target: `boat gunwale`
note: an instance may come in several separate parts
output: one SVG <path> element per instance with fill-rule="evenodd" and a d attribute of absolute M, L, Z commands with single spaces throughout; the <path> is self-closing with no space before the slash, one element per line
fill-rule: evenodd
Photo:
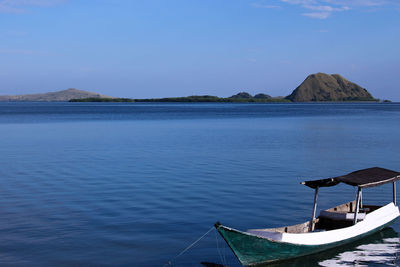
<path fill-rule="evenodd" d="M 305 254 L 296 256 L 292 258 L 284 259 L 270 260 L 252 264 L 247 265 L 249 266 L 258 266 L 271 263 L 278 262 L 282 262 L 289 261 L 300 258 L 306 256 L 316 254 L 326 250 L 330 248 L 334 248 L 339 246 L 343 244 L 350 244 L 359 240 L 365 238 L 371 234 L 378 232 L 392 224 L 396 219 L 397 221 L 397 217 L 383 225 L 373 229 L 363 234 L 352 237 L 345 240 L 348 240 L 348 242 L 343 243 L 344 240 L 325 244 L 329 247 L 328 248 L 324 248 L 320 250 L 316 250 L 315 252 Z M 317 245 L 299 245 L 302 246 L 319 246 Z M 337 245 L 330 246 L 327 245 L 332 244 L 335 244 L 333 243 L 337 243 Z M 291 245 L 295 245 L 297 244 L 293 244 Z M 234 253 L 236 257 L 237 257 L 235 253 Z"/>
<path fill-rule="evenodd" d="M 218 229 L 220 227 L 224 228 L 230 231 L 238 232 L 238 233 L 254 237 L 259 239 L 266 240 L 270 242 L 279 243 L 283 243 L 288 244 L 292 246 L 305 247 L 321 247 L 318 245 L 307 245 L 291 243 L 286 242 L 282 241 L 272 240 L 268 238 L 258 236 L 253 234 L 240 231 L 233 228 L 229 227 L 223 225 L 218 222 L 214 225 L 231 250 L 240 263 L 246 266 L 258 266 L 271 263 L 278 262 L 282 262 L 289 261 L 306 256 L 316 254 L 328 249 L 333 248 L 346 244 L 350 244 L 366 237 L 387 227 L 393 223 L 399 217 L 397 217 L 384 224 L 362 234 L 343 240 L 330 243 L 324 244 L 325 247 L 310 253 L 301 254 L 290 258 L 284 259 L 268 260 L 260 262 L 254 263 L 244 264 L 240 259 L 229 243 L 225 238 L 224 235 L 219 232 Z"/>
<path fill-rule="evenodd" d="M 255 237 L 259 239 L 265 240 L 265 239 L 271 242 L 286 244 L 297 246 L 317 246 L 313 244 L 303 244 L 295 243 L 279 240 L 275 240 L 270 238 L 239 230 L 226 226 L 223 225 L 219 223 L 216 223 L 215 226 L 218 231 L 218 227 L 222 227 L 230 231 L 238 232 L 239 233 L 250 236 Z M 322 232 L 317 232 L 295 233 L 282 233 L 280 234 L 292 235 L 317 234 L 335 231 L 339 231 L 345 229 L 349 229 L 349 228 L 358 226 L 360 225 L 358 224 L 363 222 L 364 221 L 360 221 L 359 223 L 346 227 L 342 228 L 329 230 Z M 336 241 L 327 243 L 319 244 L 320 245 L 326 245 L 341 242 L 348 239 L 343 239 Z M 388 205 L 393 204 L 395 203 L 391 202 L 370 213 L 371 214 L 387 206 Z M 359 235 L 363 235 L 367 233 L 376 229 L 380 228 L 382 226 L 377 226 L 376 228 L 372 229 L 371 230 L 361 234 Z M 397 217 L 390 221 L 391 222 L 397 219 L 398 217 L 397 215 Z M 357 235 L 352 237 L 348 238 L 349 239 L 357 237 Z M 253 229 L 256 230 L 263 230 L 261 229 Z M 225 238 L 223 240 L 227 241 Z M 278 227 L 276 228 L 280 228 L 282 227 Z M 397 207 L 396 205 L 393 206 Z M 270 228 L 273 229 L 275 228 Z"/>

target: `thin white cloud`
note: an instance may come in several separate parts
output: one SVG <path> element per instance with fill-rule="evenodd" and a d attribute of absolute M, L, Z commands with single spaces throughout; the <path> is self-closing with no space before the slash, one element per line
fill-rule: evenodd
<path fill-rule="evenodd" d="M 64 2 L 67 0 L 0 0 L 0 13 L 9 13 L 18 14 L 25 13 L 29 11 L 29 7 L 44 7 L 53 6 Z"/>
<path fill-rule="evenodd" d="M 315 12 L 310 12 L 302 13 L 303 16 L 306 16 L 311 18 L 320 19 L 325 19 L 329 18 L 332 14 L 333 12 L 337 12 L 350 10 L 351 9 L 347 6 L 335 7 L 327 5 L 304 5 L 303 8 L 314 11 L 317 11 Z"/>
<path fill-rule="evenodd" d="M 305 5 L 314 5 L 318 4 L 320 5 L 324 3 L 325 3 L 336 6 L 354 6 L 363 7 L 380 6 L 399 3 L 399 1 L 397 0 L 281 0 L 279 1 L 292 4 Z"/>
<path fill-rule="evenodd" d="M 324 0 L 324 2 L 335 5 L 346 5 L 350 6 L 367 7 L 373 7 L 387 5 L 387 4 L 396 3 L 395 1 L 385 0 Z"/>
<path fill-rule="evenodd" d="M 318 3 L 318 1 L 314 0 L 281 0 L 281 2 L 290 3 L 288 4 L 303 5 L 310 5 Z"/>
<path fill-rule="evenodd" d="M 305 5 L 304 8 L 311 10 L 323 12 L 327 12 L 342 11 L 350 10 L 350 8 L 346 6 L 338 7 L 334 7 L 326 5 Z"/>
<path fill-rule="evenodd" d="M 308 17 L 316 19 L 328 19 L 326 18 L 330 17 L 331 13 L 329 12 L 313 12 L 309 13 L 302 13 L 302 15 Z"/>
<path fill-rule="evenodd" d="M 253 4 L 254 7 L 261 7 L 265 6 L 265 8 L 279 6 L 279 5 L 275 3 L 281 3 L 282 7 L 286 4 L 297 6 L 304 10 L 300 14 L 307 17 L 317 19 L 326 19 L 330 17 L 336 13 L 343 12 L 355 9 L 370 9 L 376 7 L 392 6 L 396 7 L 400 7 L 400 0 L 274 0 L 267 3 L 266 5 L 265 1 L 257 4 Z"/>
<path fill-rule="evenodd" d="M 256 8 L 264 8 L 268 9 L 281 8 L 281 6 L 277 5 L 272 5 L 257 3 L 252 3 L 251 5 Z"/>

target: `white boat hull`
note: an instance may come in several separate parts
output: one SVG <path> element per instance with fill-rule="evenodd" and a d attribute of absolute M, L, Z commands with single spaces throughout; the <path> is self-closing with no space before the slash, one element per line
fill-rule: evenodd
<path fill-rule="evenodd" d="M 390 203 L 367 214 L 363 220 L 354 225 L 347 227 L 331 230 L 315 232 L 296 233 L 276 232 L 267 229 L 249 230 L 246 232 L 239 231 L 222 225 L 217 223 L 215 226 L 243 265 L 258 265 L 258 264 L 290 259 L 299 257 L 319 252 L 349 243 L 364 237 L 382 229 L 391 224 L 394 220 L 400 216 L 399 208 L 392 203 Z"/>
<path fill-rule="evenodd" d="M 349 227 L 326 231 L 302 233 L 282 233 L 259 230 L 249 230 L 247 233 L 266 238 L 275 241 L 283 242 L 300 245 L 323 245 L 341 241 L 362 235 L 375 229 L 387 224 L 400 216 L 399 208 L 392 203 L 390 203 L 366 215 L 364 219 L 356 224 Z"/>

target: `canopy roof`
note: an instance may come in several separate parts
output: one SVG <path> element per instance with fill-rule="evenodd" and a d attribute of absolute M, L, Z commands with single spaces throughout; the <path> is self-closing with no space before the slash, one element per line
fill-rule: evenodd
<path fill-rule="evenodd" d="M 352 172 L 346 175 L 330 178 L 311 181 L 306 181 L 301 183 L 313 188 L 322 187 L 327 187 L 336 185 L 342 182 L 349 185 L 356 186 L 361 188 L 372 187 L 377 186 L 396 181 L 400 179 L 400 172 L 398 172 L 378 167 L 372 167 L 374 168 L 369 168 Z"/>

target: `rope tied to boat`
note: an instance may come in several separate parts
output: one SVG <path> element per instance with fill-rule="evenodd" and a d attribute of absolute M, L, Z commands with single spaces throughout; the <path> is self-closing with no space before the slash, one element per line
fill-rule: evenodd
<path fill-rule="evenodd" d="M 222 263 L 225 264 L 226 264 L 226 260 L 225 253 L 221 254 L 220 248 L 219 246 L 218 233 L 219 232 L 215 231 L 216 244 L 218 253 L 220 257 Z"/>
<path fill-rule="evenodd" d="M 187 247 L 171 260 L 166 264 L 163 266 L 173 266 L 172 263 L 174 261 L 179 257 L 182 255 L 196 244 L 201 240 L 208 234 L 213 230 L 215 230 L 215 228 L 213 225 L 210 229 L 195 241 L 192 243 Z"/>

